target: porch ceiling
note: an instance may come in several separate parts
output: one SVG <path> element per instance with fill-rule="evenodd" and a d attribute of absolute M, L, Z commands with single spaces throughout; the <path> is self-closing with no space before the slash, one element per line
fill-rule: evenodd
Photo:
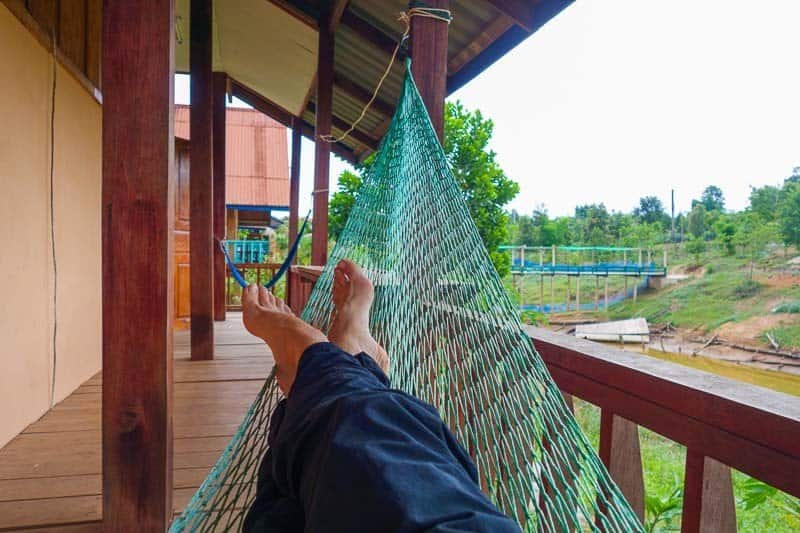
<path fill-rule="evenodd" d="M 318 21 L 321 3 L 330 0 L 214 0 L 214 69 L 227 72 L 230 77 L 277 108 L 276 115 L 301 117 L 309 130 L 314 124 Z M 397 20 L 399 13 L 407 9 L 407 0 L 350 0 L 335 31 L 335 73 L 333 103 L 333 134 L 338 135 L 357 118 L 387 65 L 391 53 L 405 26 Z M 462 86 L 568 6 L 574 0 L 451 0 L 450 7 L 453 17 L 449 32 L 448 57 L 448 94 Z M 353 134 L 340 143 L 335 152 L 352 161 L 360 159 L 376 148 L 390 121 L 400 90 L 404 68 L 403 61 L 396 61 L 377 99 Z M 176 11 L 177 23 L 176 69 L 181 72 L 189 71 L 189 0 L 177 0 Z"/>

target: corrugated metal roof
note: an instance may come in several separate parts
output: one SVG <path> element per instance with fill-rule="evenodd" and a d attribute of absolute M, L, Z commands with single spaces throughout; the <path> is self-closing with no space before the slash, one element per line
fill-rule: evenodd
<path fill-rule="evenodd" d="M 289 171 L 287 135 L 285 127 L 254 109 L 227 108 L 226 117 L 226 204 L 233 205 L 289 207 Z M 175 105 L 175 136 L 189 140 L 189 105 Z"/>
<path fill-rule="evenodd" d="M 314 84 L 317 52 L 316 27 L 321 4 L 330 0 L 214 0 L 214 70 L 225 71 L 235 80 L 268 100 L 283 112 L 304 118 L 306 132 L 312 130 L 315 118 L 310 109 L 315 103 Z M 574 0 L 521 0 L 517 2 L 502 2 L 490 0 L 449 0 L 453 19 L 448 31 L 448 94 L 460 87 L 570 4 Z M 334 122 L 333 133 L 338 134 L 358 117 L 365 101 L 364 94 L 370 95 L 387 64 L 391 50 L 403 32 L 404 24 L 397 20 L 398 14 L 408 8 L 408 0 L 350 0 L 335 34 L 335 75 L 349 83 L 351 87 L 334 86 L 333 109 Z M 365 156 L 383 135 L 400 93 L 404 68 L 403 61 L 397 60 L 378 97 L 384 103 L 383 110 L 370 109 L 354 134 L 340 143 L 340 154 L 351 161 Z M 179 71 L 188 71 L 188 39 L 184 38 L 176 46 L 176 66 Z M 176 9 L 179 29 L 188 36 L 188 0 L 177 0 Z M 310 104 L 303 110 L 305 96 L 310 93 Z"/>

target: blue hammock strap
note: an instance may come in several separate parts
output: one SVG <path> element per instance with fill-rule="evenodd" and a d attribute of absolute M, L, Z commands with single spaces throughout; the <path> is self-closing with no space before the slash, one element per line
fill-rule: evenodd
<path fill-rule="evenodd" d="M 299 247 L 299 244 L 306 230 L 311 211 L 309 210 L 296 236 L 288 252 L 286 257 L 278 270 L 268 282 L 264 284 L 265 288 L 270 289 L 283 277 L 290 267 Z M 226 245 L 226 241 L 222 240 L 218 242 L 228 267 L 237 284 L 244 288 L 249 285 L 245 278 L 232 259 Z"/>

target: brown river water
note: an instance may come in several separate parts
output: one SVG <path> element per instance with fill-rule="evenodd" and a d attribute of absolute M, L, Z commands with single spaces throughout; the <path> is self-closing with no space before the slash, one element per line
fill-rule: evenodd
<path fill-rule="evenodd" d="M 628 345 L 618 346 L 628 351 L 636 351 L 658 359 L 669 361 L 704 371 L 747 383 L 767 388 L 790 395 L 800 396 L 800 376 L 778 371 L 761 369 L 746 365 L 734 363 L 700 355 L 696 356 L 661 351 L 635 345 Z"/>

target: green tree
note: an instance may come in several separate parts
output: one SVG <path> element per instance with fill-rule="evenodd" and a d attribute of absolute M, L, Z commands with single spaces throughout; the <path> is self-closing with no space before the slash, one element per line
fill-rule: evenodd
<path fill-rule="evenodd" d="M 761 216 L 754 212 L 747 212 L 742 215 L 734 240 L 736 245 L 740 247 L 744 253 L 750 260 L 750 265 L 748 279 L 752 282 L 755 263 L 765 251 L 768 245 L 779 241 L 781 236 L 777 222 L 765 222 Z"/>
<path fill-rule="evenodd" d="M 722 190 L 718 187 L 714 185 L 710 185 L 704 189 L 701 195 L 700 203 L 702 203 L 706 211 L 717 211 L 721 212 L 724 211 L 724 196 Z"/>
<path fill-rule="evenodd" d="M 473 220 L 499 274 L 503 276 L 510 271 L 510 258 L 508 254 L 500 252 L 498 248 L 507 238 L 507 216 L 503 207 L 519 193 L 519 185 L 508 177 L 496 161 L 496 153 L 488 148 L 493 132 L 493 122 L 489 119 L 485 119 L 479 110 L 469 111 L 459 102 L 446 102 L 444 122 L 444 150 L 457 181 L 461 188 Z"/>
<path fill-rule="evenodd" d="M 701 237 L 695 237 L 686 243 L 685 248 L 686 252 L 690 254 L 694 257 L 695 264 L 700 264 L 703 255 L 706 249 L 706 245 L 705 240 Z"/>
<path fill-rule="evenodd" d="M 633 214 L 639 221 L 649 224 L 656 223 L 664 223 L 664 219 L 669 217 L 668 216 L 665 211 L 661 200 L 654 196 L 646 196 L 639 199 L 639 206 L 634 209 Z"/>
<path fill-rule="evenodd" d="M 778 217 L 780 229 L 784 244 L 791 245 L 800 246 L 800 183 L 789 182 L 784 188 L 784 193 L 778 211 Z"/>
<path fill-rule="evenodd" d="M 782 196 L 781 191 L 778 187 L 768 185 L 759 188 L 751 187 L 751 192 L 749 198 L 750 203 L 749 210 L 761 217 L 765 221 L 773 221 L 776 217 L 779 204 Z"/>
<path fill-rule="evenodd" d="M 338 184 L 339 191 L 332 196 L 329 205 L 329 236 L 336 241 L 343 230 L 350 213 L 355 202 L 355 195 L 364 182 L 360 176 L 350 171 L 346 170 L 339 175 Z"/>
<path fill-rule="evenodd" d="M 699 238 L 704 235 L 706 228 L 705 220 L 706 216 L 706 211 L 702 203 L 696 203 L 693 207 L 688 217 L 688 232 L 695 238 Z"/>
<path fill-rule="evenodd" d="M 469 111 L 458 101 L 445 103 L 444 131 L 444 151 L 481 237 L 500 276 L 506 275 L 510 270 L 510 255 L 497 249 L 508 240 L 507 217 L 503 207 L 519 193 L 519 185 L 507 176 L 497 162 L 495 152 L 487 148 L 493 132 L 493 121 L 484 118 L 480 111 Z M 339 178 L 341 190 L 333 196 L 329 210 L 331 237 L 339 237 L 355 200 L 355 195 L 362 183 L 362 178 L 352 172 L 345 172 Z M 374 158 L 368 158 L 359 170 L 363 172 L 369 169 Z"/>
<path fill-rule="evenodd" d="M 737 231 L 737 227 L 732 218 L 733 217 L 725 216 L 716 221 L 714 228 L 717 239 L 726 254 L 727 255 L 731 256 L 735 254 L 735 244 L 734 239 Z"/>

